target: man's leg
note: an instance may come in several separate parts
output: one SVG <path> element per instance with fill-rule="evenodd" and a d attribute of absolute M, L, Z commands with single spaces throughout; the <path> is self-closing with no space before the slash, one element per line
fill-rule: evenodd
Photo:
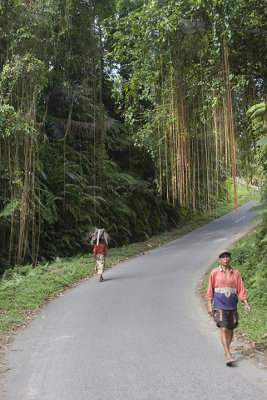
<path fill-rule="evenodd" d="M 230 351 L 230 345 L 232 341 L 233 337 L 234 330 L 227 329 L 226 336 L 227 334 L 227 342 L 230 355 L 234 358 L 233 354 Z"/>
<path fill-rule="evenodd" d="M 227 329 L 228 328 L 222 327 L 220 328 L 221 332 L 221 339 L 225 354 L 226 355 L 227 363 L 229 363 L 229 364 L 235 360 L 233 358 L 229 351 L 229 346 L 231 342 L 233 334 L 233 331 Z M 230 331 L 230 333 L 228 332 Z"/>
<path fill-rule="evenodd" d="M 222 327 L 220 328 L 221 332 L 221 340 L 224 350 L 226 356 L 230 356 L 228 340 L 228 332 L 227 334 L 228 329 L 224 327 Z"/>
<path fill-rule="evenodd" d="M 234 330 L 227 329 L 227 337 L 228 349 L 232 341 L 233 337 Z"/>

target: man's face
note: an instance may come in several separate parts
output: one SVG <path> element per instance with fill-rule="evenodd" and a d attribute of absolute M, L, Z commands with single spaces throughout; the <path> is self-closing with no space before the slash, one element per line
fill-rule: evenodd
<path fill-rule="evenodd" d="M 227 267 L 229 266 L 231 259 L 232 258 L 228 255 L 223 255 L 220 259 L 219 257 L 219 261 L 222 266 Z"/>

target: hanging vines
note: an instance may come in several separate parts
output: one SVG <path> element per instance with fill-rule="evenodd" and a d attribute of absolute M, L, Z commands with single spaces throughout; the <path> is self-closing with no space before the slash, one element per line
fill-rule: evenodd
<path fill-rule="evenodd" d="M 118 29 L 115 35 L 117 39 L 115 45 L 117 56 L 121 63 L 131 60 L 129 78 L 124 84 L 127 107 L 131 109 L 129 123 L 134 125 L 136 132 L 136 143 L 152 152 L 158 168 L 156 179 L 160 184 L 160 194 L 167 202 L 195 209 L 212 209 L 219 197 L 225 195 L 223 188 L 228 177 L 232 177 L 236 212 L 238 210 L 236 136 L 241 133 L 235 131 L 233 98 L 235 94 L 231 86 L 232 73 L 226 41 L 227 30 L 222 35 L 222 30 L 229 26 L 231 3 L 212 5 L 208 2 L 200 1 L 197 6 L 176 2 L 165 5 L 160 2 L 147 2 L 142 8 L 117 22 Z M 205 19 L 208 11 L 213 31 L 209 32 L 201 18 Z M 139 99 L 145 99 L 147 103 L 145 109 Z M 239 10 L 244 7 L 243 3 L 236 6 Z M 155 97 L 153 87 L 157 88 Z M 191 19 L 185 19 L 188 13 Z M 229 39 L 232 44 L 234 39 Z"/>
<path fill-rule="evenodd" d="M 264 5 L 253 0 L 222 1 L 200 0 L 196 2 L 173 1 L 87 0 L 26 0 L 22 1 L 2 1 L 0 7 L 0 228 L 0 272 L 16 263 L 47 261 L 58 255 L 68 255 L 89 250 L 83 235 L 95 225 L 103 225 L 119 243 L 140 239 L 162 230 L 178 220 L 181 207 L 195 210 L 213 210 L 217 202 L 227 198 L 229 182 L 233 181 L 236 211 L 238 207 L 237 176 L 245 176 L 252 182 L 257 182 L 255 175 L 255 150 L 259 132 L 250 129 L 251 120 L 246 111 L 256 104 L 266 104 L 264 68 L 266 20 Z"/>

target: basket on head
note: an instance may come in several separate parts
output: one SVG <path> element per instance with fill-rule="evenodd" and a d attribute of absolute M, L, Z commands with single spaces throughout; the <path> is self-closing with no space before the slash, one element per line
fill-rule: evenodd
<path fill-rule="evenodd" d="M 87 234 L 87 240 L 91 238 L 90 243 L 93 244 L 96 242 L 96 245 L 99 245 L 99 241 L 100 239 L 105 241 L 105 242 L 107 245 L 110 239 L 110 237 L 109 235 L 104 228 L 102 228 L 100 229 L 95 227 L 93 231 Z"/>

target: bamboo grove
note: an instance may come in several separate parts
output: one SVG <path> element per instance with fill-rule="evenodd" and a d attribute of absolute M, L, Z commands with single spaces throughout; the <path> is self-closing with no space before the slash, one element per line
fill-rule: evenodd
<path fill-rule="evenodd" d="M 194 212 L 212 209 L 220 201 L 227 201 L 227 187 L 233 182 L 237 209 L 238 205 L 237 175 L 259 184 L 257 140 L 266 135 L 265 78 L 264 74 L 266 37 L 265 7 L 252 0 L 224 1 L 201 0 L 197 1 L 157 1 L 97 0 L 2 0 L 0 4 L 0 156 L 1 173 L 0 202 L 0 273 L 13 264 L 45 262 L 59 255 L 68 255 L 89 250 L 84 235 L 94 226 L 104 225 L 114 239 L 113 245 L 139 240 L 162 231 Z M 257 117 L 260 125 L 254 128 Z"/>

